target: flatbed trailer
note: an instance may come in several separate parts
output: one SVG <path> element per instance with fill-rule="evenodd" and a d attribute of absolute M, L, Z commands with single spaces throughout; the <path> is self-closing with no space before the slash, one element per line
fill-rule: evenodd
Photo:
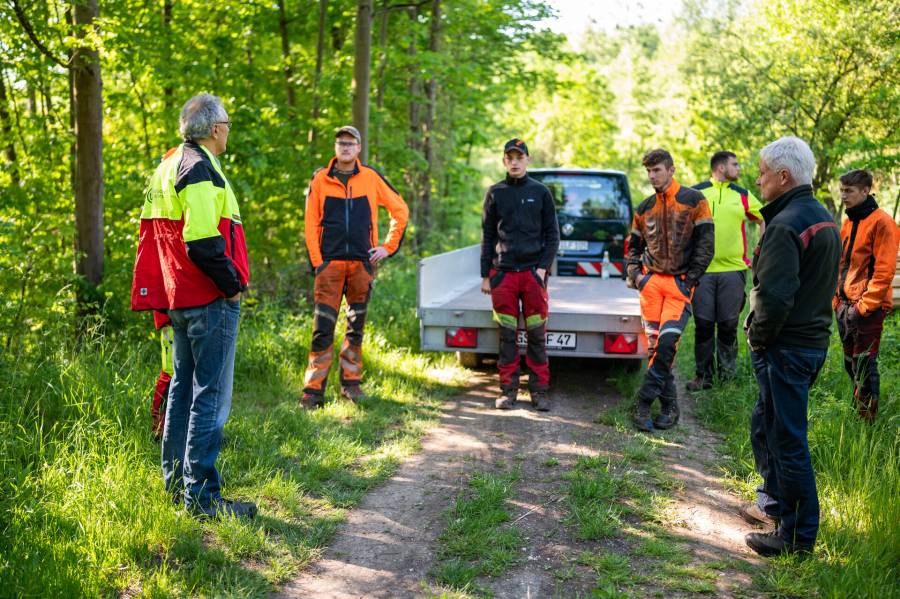
<path fill-rule="evenodd" d="M 549 276 L 549 314 L 547 326 L 548 355 L 559 356 L 624 359 L 637 361 L 647 356 L 647 342 L 642 330 L 638 293 L 626 287 L 624 279 L 577 276 Z M 475 245 L 423 259 L 418 263 L 417 296 L 417 311 L 420 322 L 420 337 L 422 350 L 459 352 L 463 364 L 472 365 L 482 356 L 496 356 L 498 349 L 498 326 L 493 319 L 490 297 L 480 292 L 480 246 Z M 524 346 L 524 323 L 520 318 L 520 345 Z"/>

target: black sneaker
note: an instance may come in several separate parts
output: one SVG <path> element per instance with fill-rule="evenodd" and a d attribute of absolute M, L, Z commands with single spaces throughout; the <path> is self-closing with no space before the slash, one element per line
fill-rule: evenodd
<path fill-rule="evenodd" d="M 765 557 L 770 557 L 782 554 L 810 554 L 813 549 L 803 547 L 789 543 L 780 537 L 777 532 L 771 532 L 767 533 L 748 533 L 745 537 L 746 544 L 758 554 Z"/>
<path fill-rule="evenodd" d="M 258 511 L 255 503 L 249 502 L 227 500 L 222 497 L 212 501 L 210 506 L 204 508 L 198 505 L 193 505 L 189 510 L 192 515 L 199 519 L 212 519 L 232 516 L 238 518 L 254 519 Z"/>
<path fill-rule="evenodd" d="M 499 398 L 495 402 L 495 408 L 505 410 L 513 409 L 517 403 L 517 389 L 506 389 L 508 390 L 503 390 Z"/>
<path fill-rule="evenodd" d="M 654 427 L 659 429 L 664 430 L 674 427 L 679 422 L 680 413 L 677 400 L 669 400 L 667 401 L 661 401 L 661 412 L 653 421 Z"/>
<path fill-rule="evenodd" d="M 633 416 L 633 423 L 638 430 L 645 432 L 649 432 L 653 430 L 653 421 L 651 417 L 651 407 L 650 403 L 640 399 L 638 399 L 635 406 Z"/>
<path fill-rule="evenodd" d="M 323 408 L 325 404 L 324 396 L 308 393 L 304 393 L 299 402 L 304 409 L 316 409 Z"/>
<path fill-rule="evenodd" d="M 545 412 L 550 411 L 552 404 L 550 397 L 546 391 L 532 391 L 531 396 L 532 404 L 535 410 Z"/>

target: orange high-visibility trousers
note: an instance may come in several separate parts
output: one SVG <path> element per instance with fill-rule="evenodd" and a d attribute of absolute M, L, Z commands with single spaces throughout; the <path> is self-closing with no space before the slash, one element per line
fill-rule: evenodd
<path fill-rule="evenodd" d="M 316 276 L 314 287 L 314 300 L 315 304 L 314 329 L 304 382 L 304 393 L 323 396 L 333 357 L 334 330 L 342 298 L 346 298 L 347 327 L 340 353 L 341 384 L 346 387 L 360 384 L 363 370 L 362 353 L 363 330 L 374 276 L 368 264 L 360 261 L 332 260 L 321 265 Z"/>
<path fill-rule="evenodd" d="M 638 282 L 642 320 L 648 341 L 649 361 L 648 368 L 637 398 L 650 403 L 658 397 L 665 401 L 674 401 L 677 397 L 674 376 L 672 371 L 678 343 L 691 314 L 691 302 L 692 290 L 688 289 L 681 276 L 649 272 L 643 275 Z"/>

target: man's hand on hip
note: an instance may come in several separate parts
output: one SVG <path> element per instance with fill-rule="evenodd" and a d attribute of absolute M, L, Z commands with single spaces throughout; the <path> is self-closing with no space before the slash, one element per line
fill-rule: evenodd
<path fill-rule="evenodd" d="M 388 251 L 382 246 L 378 246 L 369 250 L 369 259 L 370 263 L 375 264 L 389 255 Z"/>
<path fill-rule="evenodd" d="M 544 281 L 546 280 L 546 276 L 547 270 L 543 268 L 537 268 L 536 270 L 536 274 L 538 275 L 540 279 Z"/>

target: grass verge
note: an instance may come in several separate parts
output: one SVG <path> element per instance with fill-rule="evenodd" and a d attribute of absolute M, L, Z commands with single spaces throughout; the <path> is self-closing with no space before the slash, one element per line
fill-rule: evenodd
<path fill-rule="evenodd" d="M 448 359 L 414 354 L 407 348 L 415 336 L 410 270 L 386 274 L 376 291 L 366 342 L 366 387 L 373 399 L 359 406 L 337 400 L 335 371 L 331 377 L 328 408 L 311 413 L 297 409 L 311 327 L 310 318 L 276 306 L 245 305 L 238 342 L 233 410 L 225 429 L 226 441 L 217 464 L 225 478 L 225 496 L 259 502 L 261 514 L 252 522 L 229 520 L 200 523 L 171 506 L 162 487 L 158 445 L 150 438 L 149 399 L 158 368 L 158 344 L 148 334 L 86 335 L 80 346 L 49 329 L 41 343 L 0 357 L 0 585 L 2 595 L 30 597 L 69 597 L 122 595 L 263 597 L 313 559 L 364 493 L 390 475 L 438 415 L 438 402 L 464 383 L 465 374 Z"/>

